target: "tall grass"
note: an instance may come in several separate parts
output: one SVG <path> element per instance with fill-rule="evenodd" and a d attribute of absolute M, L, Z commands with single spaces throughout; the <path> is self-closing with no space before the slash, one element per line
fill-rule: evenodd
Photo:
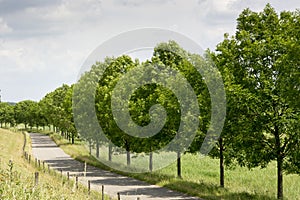
<path fill-rule="evenodd" d="M 44 170 L 35 168 L 33 164 L 27 163 L 22 155 L 23 140 L 24 138 L 22 133 L 8 131 L 0 128 L 0 200 L 24 199 L 29 200 L 33 199 L 46 200 L 54 200 L 59 199 L 70 200 L 77 199 L 81 200 L 90 199 L 99 199 L 102 194 L 92 191 L 89 196 L 86 188 L 80 185 L 78 189 L 75 189 L 74 185 L 74 181 L 67 181 L 65 177 L 62 177 L 57 173 L 52 172 L 51 175 L 42 171 Z M 40 176 L 39 179 L 39 184 L 35 187 L 34 174 L 37 170 Z"/>

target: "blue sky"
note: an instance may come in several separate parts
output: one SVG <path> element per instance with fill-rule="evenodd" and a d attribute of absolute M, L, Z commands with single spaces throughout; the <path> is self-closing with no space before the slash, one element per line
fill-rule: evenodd
<path fill-rule="evenodd" d="M 300 7 L 300 0 L 289 0 L 285 1 L 275 0 L 266 1 L 262 0 L 162 0 L 41 0 L 0 0 L 0 86 L 2 101 L 12 101 L 16 102 L 27 99 L 38 100 L 64 83 L 71 84 L 75 82 L 82 64 L 92 51 L 105 41 L 118 34 L 135 29 L 147 27 L 163 28 L 181 33 L 195 41 L 204 49 L 209 48 L 213 50 L 218 43 L 222 41 L 224 33 L 235 33 L 236 19 L 243 9 L 247 7 L 255 11 L 261 11 L 268 2 L 278 11 L 287 10 L 294 10 Z M 134 55 L 143 56 L 140 52 Z"/>

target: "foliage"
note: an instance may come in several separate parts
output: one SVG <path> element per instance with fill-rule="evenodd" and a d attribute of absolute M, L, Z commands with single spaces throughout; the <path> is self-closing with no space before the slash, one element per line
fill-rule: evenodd
<path fill-rule="evenodd" d="M 73 119 L 72 108 L 72 98 L 73 86 L 69 86 L 65 84 L 64 84 L 60 87 L 59 87 L 52 92 L 48 93 L 39 103 L 41 108 L 42 108 L 44 115 L 46 118 L 47 123 L 51 124 L 59 130 L 62 131 L 63 136 L 65 134 L 70 138 L 68 139 L 72 139 L 72 143 L 74 143 L 74 139 L 77 134 L 74 123 Z"/>
<path fill-rule="evenodd" d="M 172 151 L 177 150 L 194 153 L 198 152 L 208 130 L 212 124 L 211 120 L 212 104 L 211 94 L 206 85 L 214 82 L 213 75 L 206 77 L 201 76 L 195 67 L 199 67 L 207 73 L 211 73 L 206 67 L 215 63 L 223 78 L 227 97 L 227 119 L 221 137 L 214 150 L 210 154 L 213 158 L 220 157 L 220 184 L 224 187 L 224 164 L 230 166 L 237 163 L 250 169 L 257 167 L 265 168 L 275 160 L 277 164 L 277 198 L 283 198 L 283 173 L 293 173 L 300 174 L 300 100 L 300 69 L 299 65 L 300 47 L 300 15 L 300 11 L 290 12 L 284 11 L 279 14 L 268 4 L 262 12 L 254 12 L 246 8 L 237 19 L 237 30 L 234 36 L 225 35 L 224 40 L 217 47 L 215 52 L 207 51 L 204 57 L 187 52 L 174 41 L 160 43 L 155 47 L 152 58 L 142 63 L 125 55 L 114 58 L 107 58 L 102 62 L 96 62 L 89 71 L 85 72 L 77 83 L 71 86 L 65 84 L 49 93 L 38 103 L 30 100 L 22 101 L 13 106 L 0 102 L 0 122 L 5 124 L 24 123 L 26 127 L 51 125 L 74 142 L 75 136 L 79 135 L 86 139 L 92 147 L 95 143 L 99 156 L 99 146 L 101 142 L 107 146 L 110 139 L 116 146 L 123 147 L 127 152 L 127 163 L 130 164 L 130 152 L 145 153 L 159 150 L 182 133 L 177 134 L 182 119 L 187 127 L 191 127 L 198 119 L 200 125 L 193 132 L 195 137 L 188 149 L 184 149 L 186 140 L 182 139 L 174 147 L 165 150 Z M 181 85 L 178 81 L 181 75 L 188 81 L 196 95 L 197 105 L 188 104 L 184 106 L 194 110 L 200 109 L 200 114 L 191 118 L 184 117 L 179 97 L 170 89 L 161 84 L 152 83 L 162 77 L 174 85 Z M 113 113 L 112 100 L 115 95 L 114 91 L 118 84 L 125 76 L 130 84 L 121 84 L 120 95 L 114 100 L 117 105 L 123 105 L 126 95 L 136 86 L 135 90 L 127 101 L 130 116 L 122 115 L 120 121 L 129 128 L 130 132 L 126 133 L 115 120 Z M 134 128 L 138 126 L 141 130 L 154 122 L 158 124 L 165 122 L 158 134 L 152 137 L 139 138 Z M 133 72 L 142 69 L 152 69 L 139 74 L 150 82 L 141 86 L 136 76 L 127 76 Z M 164 120 L 154 120 L 164 118 L 154 108 L 164 108 L 166 116 Z M 77 120 L 76 129 L 73 117 Z M 102 131 L 107 138 L 101 136 Z M 77 104 L 73 105 L 74 100 Z"/>
<path fill-rule="evenodd" d="M 272 7 L 268 4 L 262 12 L 257 13 L 247 9 L 243 11 L 237 20 L 237 31 L 235 35 L 230 38 L 226 35 L 224 41 L 218 45 L 216 59 L 217 57 L 218 66 L 227 80 L 227 97 L 234 103 L 228 105 L 230 111 L 227 117 L 227 128 L 224 129 L 225 135 L 234 134 L 234 146 L 235 157 L 240 165 L 245 165 L 250 168 L 258 166 L 264 167 L 273 160 L 277 160 L 278 180 L 278 198 L 283 198 L 282 181 L 282 172 L 299 172 L 299 164 L 296 168 L 300 151 L 299 146 L 300 134 L 298 126 L 299 118 L 299 111 L 298 100 L 295 100 L 295 96 L 299 95 L 299 82 L 297 82 L 299 75 L 299 60 L 293 57 L 299 55 L 299 34 L 299 12 L 282 12 L 279 16 Z M 287 83 L 287 80 L 292 81 Z"/>
<path fill-rule="evenodd" d="M 17 124 L 21 124 L 21 123 L 25 124 L 26 129 L 28 125 L 32 127 L 32 126 L 36 125 L 36 123 L 39 119 L 38 120 L 38 115 L 39 109 L 38 111 L 38 106 L 37 102 L 30 100 L 23 100 L 25 101 L 18 102 L 14 107 L 15 116 L 15 120 Z"/>
<path fill-rule="evenodd" d="M 0 124 L 2 127 L 2 123 L 14 125 L 15 121 L 14 112 L 14 108 L 11 104 L 4 102 L 0 102 Z"/>

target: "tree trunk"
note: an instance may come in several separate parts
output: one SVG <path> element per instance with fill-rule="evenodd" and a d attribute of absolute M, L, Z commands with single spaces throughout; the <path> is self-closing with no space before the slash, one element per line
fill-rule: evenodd
<path fill-rule="evenodd" d="M 129 150 L 126 151 L 127 155 L 127 166 L 130 166 L 131 163 L 130 152 Z"/>
<path fill-rule="evenodd" d="M 92 144 L 90 140 L 89 142 L 89 155 L 93 154 L 92 153 Z"/>
<path fill-rule="evenodd" d="M 277 198 L 279 199 L 283 199 L 283 177 L 282 162 L 282 158 L 277 158 L 277 174 L 278 178 L 277 183 Z"/>
<path fill-rule="evenodd" d="M 76 134 L 72 133 L 72 144 L 75 144 L 75 135 Z"/>
<path fill-rule="evenodd" d="M 151 173 L 153 170 L 153 152 L 150 152 L 149 157 L 149 169 Z"/>
<path fill-rule="evenodd" d="M 100 149 L 99 145 L 99 141 L 97 139 L 96 144 L 96 157 L 99 158 L 99 147 Z"/>
<path fill-rule="evenodd" d="M 109 149 L 108 154 L 108 158 L 111 163 L 112 159 L 112 146 L 113 145 L 109 144 L 109 148 L 108 151 Z"/>
<path fill-rule="evenodd" d="M 274 130 L 275 139 L 275 143 L 277 151 L 276 153 L 277 159 L 277 198 L 279 199 L 283 199 L 283 171 L 282 167 L 283 163 L 283 158 L 281 150 L 281 145 L 280 140 L 279 129 L 277 125 L 275 125 Z"/>
<path fill-rule="evenodd" d="M 181 173 L 181 153 L 179 150 L 177 153 L 177 174 L 178 178 L 182 178 Z"/>
<path fill-rule="evenodd" d="M 219 140 L 220 154 L 220 186 L 223 187 L 224 187 L 224 157 L 223 153 L 224 149 L 223 143 L 223 139 L 221 136 Z"/>

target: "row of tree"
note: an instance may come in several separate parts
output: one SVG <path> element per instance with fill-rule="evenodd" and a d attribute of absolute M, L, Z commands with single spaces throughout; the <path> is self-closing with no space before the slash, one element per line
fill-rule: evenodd
<path fill-rule="evenodd" d="M 169 41 L 171 42 L 158 44 L 154 50 L 153 57 L 148 61 L 141 63 L 137 60 L 133 61 L 130 57 L 125 55 L 115 58 L 107 58 L 104 62 L 100 62 L 93 65 L 90 71 L 84 73 L 80 80 L 74 87 L 73 101 L 74 116 L 79 133 L 85 138 L 93 143 L 98 147 L 100 143 L 106 143 L 113 142 L 109 146 L 113 145 L 124 148 L 127 153 L 127 165 L 130 165 L 130 152 L 142 153 L 150 153 L 149 169 L 152 170 L 152 152 L 156 152 L 162 149 L 166 151 L 176 151 L 178 159 L 178 176 L 181 177 L 180 164 L 180 156 L 182 152 L 190 151 L 195 153 L 199 151 L 209 123 L 210 103 L 209 93 L 203 79 L 193 64 L 204 66 L 208 61 L 198 55 L 188 53 L 183 49 L 174 41 Z M 192 104 L 187 96 L 179 94 L 186 91 L 178 90 L 176 96 L 170 88 L 165 88 L 163 84 L 178 87 L 181 76 L 185 78 L 192 87 L 196 103 Z M 164 116 L 163 111 L 153 107 L 159 104 L 164 108 L 166 115 Z M 151 137 L 146 136 L 152 131 L 157 129 L 159 126 L 159 130 Z M 200 107 L 201 116 L 190 114 L 195 110 L 199 111 Z M 121 78 L 128 73 L 132 75 L 126 77 L 126 80 Z M 95 109 L 97 120 L 92 116 Z M 103 138 L 99 132 L 103 132 L 106 138 Z M 123 124 L 127 128 L 128 132 L 124 131 Z M 118 116 L 120 118 L 119 122 L 115 121 Z M 177 74 L 173 71 L 178 71 L 183 72 Z M 193 141 L 193 136 L 199 139 Z M 120 96 L 113 95 L 119 92 Z M 126 115 L 127 110 L 131 115 Z M 121 87 L 116 85 L 121 83 Z M 115 108 L 116 115 L 113 114 Z M 125 108 L 128 103 L 128 109 Z M 182 105 L 183 101 L 187 102 Z M 115 103 L 111 103 L 114 99 Z M 101 127 L 99 131 L 99 123 Z"/>
<path fill-rule="evenodd" d="M 46 95 L 43 99 L 38 102 L 30 100 L 26 100 L 19 102 L 14 105 L 9 103 L 3 102 L 0 103 L 0 126 L 16 126 L 19 124 L 23 124 L 25 127 L 25 129 L 36 127 L 45 129 L 46 126 L 51 127 L 56 131 L 60 132 L 64 135 L 73 143 L 77 133 L 75 126 L 73 122 L 72 107 L 72 87 L 65 84 L 60 87 Z"/>
<path fill-rule="evenodd" d="M 227 112 L 226 119 L 222 134 L 209 156 L 220 158 L 220 185 L 224 188 L 224 165 L 238 164 L 249 168 L 258 167 L 266 167 L 272 160 L 277 162 L 278 181 L 277 198 L 283 198 L 283 172 L 300 174 L 300 103 L 299 99 L 300 85 L 300 67 L 299 63 L 300 45 L 300 11 L 290 12 L 281 12 L 279 16 L 271 6 L 267 5 L 262 12 L 254 12 L 248 9 L 244 10 L 237 20 L 237 30 L 234 36 L 225 35 L 224 41 L 218 45 L 215 52 L 207 51 L 204 57 L 187 52 L 174 41 L 158 44 L 155 49 L 151 59 L 141 63 L 137 60 L 133 61 L 129 56 L 122 56 L 115 58 L 108 58 L 104 61 L 95 63 L 89 71 L 84 73 L 78 82 L 73 86 L 64 85 L 49 93 L 40 102 L 26 101 L 19 102 L 14 107 L 5 103 L 0 103 L 0 123 L 8 123 L 12 124 L 23 123 L 27 126 L 47 126 L 52 125 L 74 143 L 74 138 L 78 135 L 83 137 L 91 144 L 96 144 L 97 156 L 99 156 L 99 145 L 107 140 L 99 134 L 99 124 L 102 131 L 112 143 L 127 150 L 127 164 L 130 165 L 130 152 L 143 152 L 150 153 L 149 168 L 152 169 L 152 152 L 162 148 L 175 139 L 179 138 L 168 151 L 178 151 L 178 175 L 181 176 L 180 169 L 180 152 L 198 153 L 210 125 L 211 115 L 211 100 L 209 91 L 206 85 L 208 80 L 200 75 L 194 66 L 200 66 L 204 68 L 213 61 L 220 72 L 224 82 L 227 101 Z M 136 88 L 128 100 L 128 108 L 132 122 L 124 116 L 118 124 L 114 116 L 111 102 L 114 97 L 116 105 L 123 105 L 122 101 L 133 86 L 138 86 L 137 77 L 130 78 L 132 85 L 122 85 L 122 90 L 125 96 L 115 97 L 113 92 L 124 75 L 140 68 L 145 69 L 155 69 L 141 74 L 148 78 L 159 80 L 159 76 L 174 77 L 166 80 L 175 83 L 181 75 L 189 82 L 196 96 L 201 116 L 182 117 L 184 108 L 173 91 L 160 84 L 153 83 L 150 79 L 147 84 Z M 163 119 L 164 124 L 156 135 L 149 137 L 137 137 L 134 123 L 140 127 L 150 126 L 153 121 L 160 124 L 156 119 Z M 188 140 L 180 130 L 181 119 L 187 127 L 192 127 L 197 121 L 200 125 L 194 130 L 193 141 L 185 148 Z M 165 118 L 161 118 L 159 110 L 152 110 L 153 105 L 162 105 L 166 113 Z M 132 132 L 126 134 L 119 124 L 127 125 Z M 179 75 L 174 75 L 172 71 L 180 71 Z M 109 153 L 110 161 L 112 151 L 110 147 Z M 76 122 L 75 129 L 74 117 Z"/>

